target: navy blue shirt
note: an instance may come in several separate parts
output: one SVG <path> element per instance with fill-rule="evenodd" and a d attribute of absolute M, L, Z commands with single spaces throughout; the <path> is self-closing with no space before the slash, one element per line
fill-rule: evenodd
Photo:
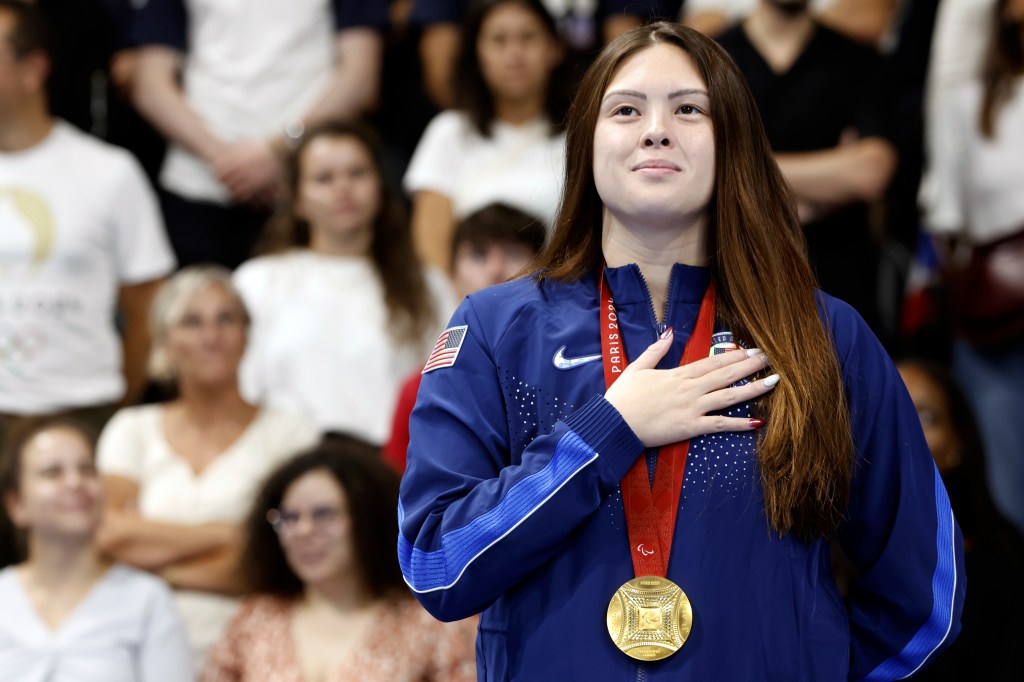
<path fill-rule="evenodd" d="M 619 14 L 635 15 L 645 20 L 657 18 L 672 19 L 677 18 L 683 0 L 599 0 L 597 11 L 599 18 Z M 468 0 L 416 0 L 410 18 L 411 23 L 421 25 L 436 23 L 461 23 L 468 4 Z"/>
<path fill-rule="evenodd" d="M 185 0 L 149 0 L 135 12 L 131 32 L 131 42 L 135 45 L 157 44 L 164 45 L 183 51 L 187 50 L 188 23 L 189 19 Z M 331 0 L 336 30 L 340 31 L 348 28 L 365 27 L 383 29 L 388 26 L 389 20 L 386 2 L 363 0 Z"/>

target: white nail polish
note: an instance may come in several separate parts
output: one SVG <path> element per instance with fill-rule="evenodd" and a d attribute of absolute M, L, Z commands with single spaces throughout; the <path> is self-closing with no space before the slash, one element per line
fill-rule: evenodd
<path fill-rule="evenodd" d="M 776 385 L 779 381 L 780 377 L 778 374 L 773 374 L 763 380 L 763 384 L 767 387 L 772 387 Z"/>
<path fill-rule="evenodd" d="M 746 350 L 746 355 L 749 357 L 753 357 L 757 355 L 762 354 L 762 351 L 758 348 L 752 348 Z"/>

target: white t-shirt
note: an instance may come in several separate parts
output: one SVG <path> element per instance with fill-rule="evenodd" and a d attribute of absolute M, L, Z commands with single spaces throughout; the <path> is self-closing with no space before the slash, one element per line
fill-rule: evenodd
<path fill-rule="evenodd" d="M 738 21 L 747 16 L 756 9 L 759 0 L 686 0 L 683 6 L 683 13 L 687 16 L 707 11 L 717 12 L 725 15 L 734 21 Z M 837 0 L 811 0 L 810 5 L 813 11 L 821 11 L 834 4 Z"/>
<path fill-rule="evenodd" d="M 920 188 L 919 201 L 927 210 L 932 203 L 943 200 L 939 195 L 942 191 L 934 168 L 935 160 L 949 152 L 942 148 L 949 142 L 948 114 L 942 110 L 951 99 L 959 96 L 951 93 L 959 86 L 979 79 L 995 15 L 995 0 L 942 0 L 937 9 L 925 88 L 924 119 L 927 163 Z"/>
<path fill-rule="evenodd" d="M 495 121 L 489 138 L 482 137 L 467 115 L 459 111 L 446 111 L 437 115 L 427 127 L 412 158 L 404 179 L 406 192 L 432 191 L 447 197 L 452 201 L 455 218 L 460 220 L 491 203 L 502 202 L 539 218 L 550 228 L 553 224 L 561 197 L 564 180 L 564 134 L 550 135 L 550 124 L 545 119 L 518 126 Z"/>
<path fill-rule="evenodd" d="M 0 413 L 35 414 L 118 401 L 124 394 L 121 342 L 115 324 L 119 287 L 165 277 L 175 266 L 153 191 L 135 159 L 126 151 L 96 140 L 63 121 L 57 121 L 49 135 L 38 145 L 17 153 L 0 153 Z"/>
<path fill-rule="evenodd" d="M 141 516 L 156 521 L 185 524 L 200 524 L 210 522 L 242 523 L 265 477 L 277 466 L 317 441 L 318 433 L 308 419 L 262 407 L 244 433 L 197 476 L 187 461 L 171 449 L 163 430 L 163 407 L 158 404 L 121 409 L 105 427 L 97 447 L 97 464 L 104 474 L 122 476 L 139 485 L 138 510 Z M 235 599 L 204 592 L 177 590 L 174 598 L 184 620 L 196 665 L 200 665 L 208 648 L 218 640 L 238 603 Z"/>
<path fill-rule="evenodd" d="M 167 586 L 156 577 L 122 565 L 113 565 L 55 632 L 40 617 L 26 594 L 20 578 L 13 566 L 0 571 L 0 678 L 7 682 L 188 682 L 193 678 L 184 631 Z"/>
<path fill-rule="evenodd" d="M 936 132 L 940 141 L 933 150 L 930 183 L 921 194 L 926 213 L 926 225 L 931 232 L 943 234 L 964 234 L 974 243 L 986 243 L 1014 233 L 1024 227 L 1024 78 L 1019 78 L 1014 95 L 998 113 L 994 139 L 983 138 L 979 128 L 979 114 L 983 92 L 980 82 L 965 83 L 948 89 L 935 112 Z"/>
<path fill-rule="evenodd" d="M 992 30 L 996 0 L 943 0 L 939 4 L 936 15 L 929 61 L 926 87 L 928 108 L 938 99 L 942 99 L 946 89 L 979 77 L 984 55 Z"/>
<path fill-rule="evenodd" d="M 306 113 L 326 86 L 333 71 L 335 53 L 334 42 L 337 34 L 330 0 L 187 0 L 189 19 L 188 52 L 184 62 L 183 87 L 189 105 L 215 135 L 226 141 L 267 138 L 281 133 L 287 122 Z M 185 198 L 227 204 L 231 195 L 201 159 L 177 145 L 171 144 L 159 179 L 163 187 Z"/>
<path fill-rule="evenodd" d="M 249 345 L 241 369 L 241 387 L 247 399 L 304 414 L 325 431 L 341 431 L 380 445 L 388 438 L 395 402 L 404 379 L 422 364 L 456 304 L 447 279 L 435 269 L 424 270 L 430 300 L 435 304 L 437 327 L 425 338 L 398 345 L 389 332 L 389 321 L 382 284 L 369 258 L 323 256 L 304 249 L 288 253 L 249 260 L 236 271 L 234 281 L 252 316 Z"/>

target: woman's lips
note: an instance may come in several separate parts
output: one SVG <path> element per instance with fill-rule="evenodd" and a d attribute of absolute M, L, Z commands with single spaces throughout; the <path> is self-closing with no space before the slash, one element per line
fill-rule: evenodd
<path fill-rule="evenodd" d="M 661 175 L 679 172 L 682 169 L 677 165 L 669 161 L 660 159 L 652 159 L 641 162 L 633 167 L 632 170 L 646 175 Z"/>

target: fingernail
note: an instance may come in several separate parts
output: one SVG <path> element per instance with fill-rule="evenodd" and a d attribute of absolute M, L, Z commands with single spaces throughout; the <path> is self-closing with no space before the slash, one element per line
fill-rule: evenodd
<path fill-rule="evenodd" d="M 756 418 L 752 418 L 748 420 L 749 428 L 757 428 L 763 426 L 765 422 L 761 419 Z"/>
<path fill-rule="evenodd" d="M 670 326 L 659 335 L 659 340 L 663 340 L 667 339 L 671 337 L 673 333 L 673 327 Z"/>
<path fill-rule="evenodd" d="M 763 380 L 763 384 L 767 387 L 774 387 L 778 383 L 780 378 L 778 374 L 773 374 Z"/>
<path fill-rule="evenodd" d="M 762 354 L 762 351 L 758 348 L 750 348 L 752 349 L 747 349 L 745 352 L 748 357 L 753 357 L 757 355 Z"/>

